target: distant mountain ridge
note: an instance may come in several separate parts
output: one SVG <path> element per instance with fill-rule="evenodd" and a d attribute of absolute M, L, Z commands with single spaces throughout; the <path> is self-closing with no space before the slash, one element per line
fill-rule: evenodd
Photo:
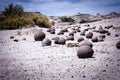
<path fill-rule="evenodd" d="M 66 16 L 69 17 L 70 17 L 76 21 L 74 22 L 80 22 L 85 21 L 89 22 L 98 21 L 104 19 L 109 19 L 113 18 L 120 17 L 120 13 L 114 12 L 112 12 L 106 15 L 102 15 L 98 13 L 95 15 L 88 14 L 78 13 L 74 15 L 70 16 Z M 59 21 L 61 17 L 65 17 L 63 16 L 48 16 L 49 19 L 54 21 L 58 20 Z"/>
<path fill-rule="evenodd" d="M 96 15 L 86 14 L 82 13 L 78 13 L 74 15 L 68 16 L 66 17 L 70 17 L 75 20 L 76 23 L 79 23 L 83 21 L 89 22 L 98 21 L 104 19 L 109 19 L 113 18 L 120 17 L 120 13 L 114 12 L 112 12 L 106 15 L 102 15 L 98 13 Z M 48 17 L 47 18 L 51 21 L 59 22 L 61 17 L 65 17 L 63 16 L 47 16 L 43 14 L 40 12 L 25 12 L 29 14 L 29 15 L 33 15 L 34 14 L 35 15 Z M 0 15 L 0 19 L 4 18 L 4 17 L 1 13 Z"/>

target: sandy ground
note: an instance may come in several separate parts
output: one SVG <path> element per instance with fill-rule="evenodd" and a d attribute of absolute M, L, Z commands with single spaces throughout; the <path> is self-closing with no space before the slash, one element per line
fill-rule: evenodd
<path fill-rule="evenodd" d="M 77 47 L 68 48 L 66 45 L 59 45 L 53 43 L 53 41 L 51 46 L 41 46 L 41 42 L 37 41 L 39 42 L 34 41 L 34 33 L 40 28 L 37 27 L 33 28 L 18 30 L 1 30 L 0 33 L 0 80 L 120 80 L 120 50 L 117 49 L 115 45 L 116 45 L 116 42 L 120 40 L 120 28 L 118 29 L 108 29 L 111 33 L 111 35 L 106 37 L 104 42 L 93 43 L 94 54 L 92 58 L 83 59 L 79 59 L 77 56 Z M 117 18 L 113 19 L 105 20 L 97 22 L 91 23 L 90 22 L 90 27 L 95 27 L 93 26 L 99 27 L 101 24 L 104 28 L 104 26 L 111 25 L 111 23 L 115 27 L 120 27 L 120 18 Z M 55 36 L 54 34 L 50 34 L 46 32 L 47 28 L 42 28 L 42 30 L 46 33 L 46 37 L 51 39 L 52 38 L 58 36 L 56 32 Z M 80 37 L 80 33 L 76 33 L 75 36 L 75 41 L 77 41 L 77 38 Z M 57 32 L 58 32 L 61 26 L 56 26 L 57 30 Z M 15 36 L 15 38 L 10 40 L 10 36 Z M 18 39 L 18 43 L 13 41 L 14 39 Z M 69 34 L 65 33 L 65 36 L 61 35 L 60 37 L 64 37 Z M 86 24 L 82 24 L 81 27 L 85 29 L 84 25 Z M 115 37 L 115 34 L 119 34 L 119 37 Z M 26 40 L 22 39 L 26 38 Z"/>

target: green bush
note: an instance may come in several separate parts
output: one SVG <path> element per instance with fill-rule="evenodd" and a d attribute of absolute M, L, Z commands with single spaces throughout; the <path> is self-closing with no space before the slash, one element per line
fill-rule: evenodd
<path fill-rule="evenodd" d="M 74 22 L 75 20 L 70 17 L 61 17 L 61 21 L 64 22 Z"/>
<path fill-rule="evenodd" d="M 16 4 L 17 5 L 9 4 L 2 12 L 3 15 L 7 17 L 14 15 L 22 16 L 22 15 L 24 12 L 22 5 Z"/>
<path fill-rule="evenodd" d="M 0 29 L 18 29 L 24 27 L 24 26 L 29 27 L 34 25 L 35 24 L 33 20 L 31 18 L 27 18 L 19 17 L 17 18 L 9 18 L 4 21 L 1 21 L 0 24 Z"/>
<path fill-rule="evenodd" d="M 51 27 L 52 26 L 48 19 L 45 17 L 41 15 L 36 15 L 33 13 L 25 12 L 23 11 L 23 7 L 20 5 L 15 5 L 11 4 L 9 5 L 2 11 L 2 15 L 6 16 L 4 17 L 6 18 L 0 21 L 0 29 L 17 29 L 25 27 L 25 28 L 28 27 L 36 25 L 43 27 Z"/>
<path fill-rule="evenodd" d="M 37 20 L 41 17 L 37 16 L 34 16 L 33 14 L 32 19 L 35 23 L 36 24 L 37 24 Z"/>
<path fill-rule="evenodd" d="M 3 21 L 0 21 L 0 29 L 17 29 L 25 27 L 25 28 L 28 27 L 32 26 L 37 25 L 41 27 L 45 27 L 48 28 L 52 26 L 52 22 L 51 24 L 48 19 L 42 16 L 33 16 L 29 17 L 25 16 L 22 17 L 16 16 L 12 17 L 10 17 Z"/>
<path fill-rule="evenodd" d="M 47 18 L 43 17 L 39 17 L 41 18 L 37 19 L 36 25 L 37 25 L 41 27 L 47 27 L 48 28 L 52 26 L 52 25 Z"/>

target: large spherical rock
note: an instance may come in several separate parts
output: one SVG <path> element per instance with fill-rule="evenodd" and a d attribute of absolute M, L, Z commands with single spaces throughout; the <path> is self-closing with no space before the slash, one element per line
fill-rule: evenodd
<path fill-rule="evenodd" d="M 55 34 L 55 29 L 51 29 L 50 32 L 51 34 Z"/>
<path fill-rule="evenodd" d="M 18 39 L 14 39 L 14 42 L 18 42 L 19 40 Z"/>
<path fill-rule="evenodd" d="M 90 29 L 87 28 L 85 29 L 84 30 L 84 31 L 88 31 Z"/>
<path fill-rule="evenodd" d="M 75 30 L 78 32 L 82 32 L 81 31 L 79 28 Z"/>
<path fill-rule="evenodd" d="M 75 33 L 71 32 L 70 31 L 69 36 L 74 36 L 74 34 Z"/>
<path fill-rule="evenodd" d="M 116 44 L 117 49 L 120 49 L 120 42 L 119 40 Z"/>
<path fill-rule="evenodd" d="M 47 38 L 42 41 L 42 46 L 50 46 L 51 44 L 51 40 Z"/>
<path fill-rule="evenodd" d="M 91 58 L 92 57 L 94 52 L 92 48 L 86 45 L 79 47 L 77 51 L 77 56 L 80 58 Z"/>
<path fill-rule="evenodd" d="M 104 38 L 107 36 L 103 34 L 101 35 L 98 36 Z"/>
<path fill-rule="evenodd" d="M 99 26 L 99 29 L 103 29 L 103 27 L 101 26 Z"/>
<path fill-rule="evenodd" d="M 76 30 L 72 30 L 72 33 L 76 33 Z"/>
<path fill-rule="evenodd" d="M 94 33 L 90 32 L 86 35 L 86 38 L 92 38 L 93 34 Z"/>
<path fill-rule="evenodd" d="M 115 34 L 115 37 L 119 37 L 119 34 Z"/>
<path fill-rule="evenodd" d="M 105 26 L 105 29 L 109 29 L 113 27 L 113 25 L 108 25 L 110 26 Z"/>
<path fill-rule="evenodd" d="M 84 40 L 84 38 L 83 37 L 79 37 L 77 41 L 80 42 Z"/>
<path fill-rule="evenodd" d="M 58 44 L 59 37 L 56 37 L 53 39 L 55 44 Z"/>
<path fill-rule="evenodd" d="M 91 41 L 94 42 L 98 42 L 98 38 L 96 37 L 92 37 Z"/>
<path fill-rule="evenodd" d="M 96 38 L 98 38 L 98 42 L 104 41 L 104 38 L 107 36 L 103 35 L 100 35 Z"/>
<path fill-rule="evenodd" d="M 109 37 L 111 33 L 108 31 L 107 34 Z"/>
<path fill-rule="evenodd" d="M 64 45 L 66 42 L 65 38 L 59 38 L 58 40 L 58 44 L 60 44 Z"/>
<path fill-rule="evenodd" d="M 93 32 L 99 33 L 99 30 L 94 29 Z"/>
<path fill-rule="evenodd" d="M 97 27 L 95 26 L 92 28 L 95 29 Z"/>
<path fill-rule="evenodd" d="M 107 33 L 105 32 L 107 31 L 103 29 L 99 29 L 99 32 L 103 34 Z"/>
<path fill-rule="evenodd" d="M 55 29 L 54 28 L 50 28 L 46 31 L 49 32 L 52 34 L 55 34 Z"/>
<path fill-rule="evenodd" d="M 86 40 L 84 40 L 80 42 L 78 46 L 79 47 L 84 46 L 82 45 L 86 45 L 92 48 L 93 46 L 94 45 L 90 42 Z"/>
<path fill-rule="evenodd" d="M 67 36 L 67 40 L 74 40 L 74 36 Z"/>
<path fill-rule="evenodd" d="M 75 30 L 75 27 L 72 27 L 71 30 Z"/>
<path fill-rule="evenodd" d="M 42 41 L 45 37 L 45 33 L 41 31 L 37 31 L 39 32 L 35 33 L 34 37 L 35 41 Z"/>
<path fill-rule="evenodd" d="M 10 36 L 10 39 L 14 39 L 14 36 Z"/>

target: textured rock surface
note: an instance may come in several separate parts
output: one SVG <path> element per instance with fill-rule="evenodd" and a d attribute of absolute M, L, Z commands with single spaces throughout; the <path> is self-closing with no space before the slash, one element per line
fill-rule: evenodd
<path fill-rule="evenodd" d="M 90 42 L 86 40 L 84 40 L 80 42 L 78 46 L 81 47 L 79 46 L 88 45 L 89 47 L 93 47 L 93 44 Z"/>
<path fill-rule="evenodd" d="M 74 40 L 74 36 L 67 36 L 67 40 Z"/>
<path fill-rule="evenodd" d="M 37 31 L 39 32 L 35 33 L 34 37 L 35 41 L 42 41 L 45 37 L 45 33 L 41 31 Z"/>
<path fill-rule="evenodd" d="M 92 42 L 98 42 L 98 38 L 96 37 L 92 37 L 91 41 L 92 39 Z"/>
<path fill-rule="evenodd" d="M 47 38 L 42 41 L 42 46 L 50 46 L 51 44 L 51 40 Z"/>
<path fill-rule="evenodd" d="M 79 37 L 77 41 L 80 42 L 84 40 L 84 38 L 83 37 Z"/>
<path fill-rule="evenodd" d="M 66 42 L 65 38 L 59 38 L 58 40 L 58 44 L 60 44 L 64 45 Z"/>
<path fill-rule="evenodd" d="M 94 52 L 92 48 L 87 45 L 82 45 L 84 46 L 80 46 L 77 51 L 77 56 L 80 58 L 91 58 L 92 57 Z"/>
<path fill-rule="evenodd" d="M 86 38 L 92 38 L 93 34 L 94 33 L 90 32 L 86 35 Z"/>
<path fill-rule="evenodd" d="M 116 44 L 117 49 L 120 49 L 120 42 L 119 40 Z"/>

